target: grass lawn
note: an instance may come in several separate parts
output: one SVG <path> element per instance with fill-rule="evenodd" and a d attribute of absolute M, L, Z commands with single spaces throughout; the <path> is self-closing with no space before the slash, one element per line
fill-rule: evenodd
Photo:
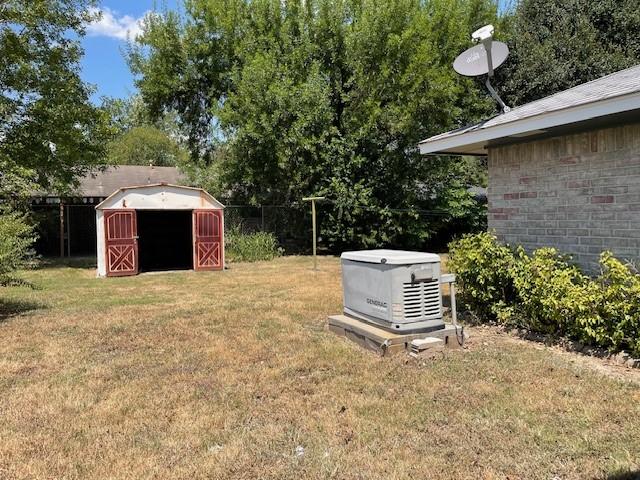
<path fill-rule="evenodd" d="M 508 341 L 503 334 L 476 340 L 467 351 L 450 351 L 444 359 L 418 363 L 403 355 L 382 359 L 325 330 L 326 315 L 341 311 L 340 263 L 334 258 L 321 258 L 319 273 L 310 271 L 311 258 L 289 257 L 266 263 L 234 264 L 229 272 L 156 274 L 116 279 L 96 279 L 91 268 L 53 265 L 25 274 L 40 290 L 15 287 L 0 289 L 0 479 L 223 478 L 450 479 L 549 479 L 632 478 L 640 469 L 640 389 L 569 361 L 568 356 L 529 343 Z"/>

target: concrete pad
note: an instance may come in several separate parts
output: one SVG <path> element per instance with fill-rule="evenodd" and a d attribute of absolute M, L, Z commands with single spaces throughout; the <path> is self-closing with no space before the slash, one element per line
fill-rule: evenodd
<path fill-rule="evenodd" d="M 328 329 L 340 336 L 343 336 L 358 344 L 383 356 L 405 351 L 411 350 L 411 341 L 416 340 L 423 340 L 428 337 L 440 342 L 444 348 L 460 348 L 464 345 L 465 336 L 463 327 L 448 324 L 442 329 L 427 332 L 409 333 L 395 333 L 355 318 L 344 315 L 333 315 L 328 317 Z M 434 340 L 427 341 L 433 344 Z"/>

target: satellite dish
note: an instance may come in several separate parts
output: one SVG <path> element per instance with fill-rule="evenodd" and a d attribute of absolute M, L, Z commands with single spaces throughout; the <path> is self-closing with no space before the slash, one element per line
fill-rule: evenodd
<path fill-rule="evenodd" d="M 487 52 L 484 44 L 480 44 L 466 50 L 455 59 L 453 66 L 456 72 L 465 76 L 477 76 L 484 75 L 489 73 L 489 67 L 487 59 Z M 494 69 L 500 66 L 506 59 L 509 53 L 508 47 L 504 42 L 492 41 L 491 50 L 492 67 Z"/>
<path fill-rule="evenodd" d="M 473 77 L 484 75 L 488 75 L 485 84 L 491 95 L 497 102 L 505 113 L 511 109 L 505 104 L 491 85 L 490 78 L 494 76 L 494 69 L 498 67 L 505 61 L 508 56 L 509 52 L 507 45 L 503 42 L 493 41 L 494 26 L 487 25 L 475 31 L 472 35 L 472 40 L 479 44 L 466 50 L 457 57 L 453 64 L 454 70 L 461 75 Z"/>

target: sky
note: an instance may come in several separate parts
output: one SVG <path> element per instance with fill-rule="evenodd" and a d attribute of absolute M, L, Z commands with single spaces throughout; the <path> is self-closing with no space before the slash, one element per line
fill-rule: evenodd
<path fill-rule="evenodd" d="M 132 38 L 140 29 L 140 23 L 147 12 L 165 8 L 176 9 L 180 0 L 101 0 L 99 8 L 102 12 L 102 18 L 96 23 L 89 25 L 87 29 L 87 34 L 82 41 L 85 52 L 82 62 L 82 78 L 97 89 L 91 99 L 98 104 L 101 96 L 107 96 L 123 98 L 135 93 L 133 78 L 124 58 L 123 51 L 126 46 L 128 37 Z"/>

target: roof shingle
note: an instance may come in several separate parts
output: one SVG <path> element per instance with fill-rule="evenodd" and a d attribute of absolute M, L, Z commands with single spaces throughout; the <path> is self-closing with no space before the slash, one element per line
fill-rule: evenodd
<path fill-rule="evenodd" d="M 186 180 L 182 174 L 174 167 L 137 166 L 133 165 L 108 166 L 105 170 L 93 172 L 80 179 L 80 184 L 73 192 L 76 196 L 83 197 L 107 197 L 119 189 L 125 187 L 163 183 L 174 184 L 178 185 L 183 184 Z M 41 196 L 57 196 L 57 194 L 51 193 L 46 193 Z"/>
<path fill-rule="evenodd" d="M 617 97 L 640 92 L 640 65 L 632 67 L 574 87 L 569 89 L 512 109 L 511 111 L 501 114 L 482 122 L 455 130 L 436 135 L 420 142 L 421 145 L 452 137 L 461 136 L 471 132 L 485 130 L 538 116 L 585 105 Z"/>

